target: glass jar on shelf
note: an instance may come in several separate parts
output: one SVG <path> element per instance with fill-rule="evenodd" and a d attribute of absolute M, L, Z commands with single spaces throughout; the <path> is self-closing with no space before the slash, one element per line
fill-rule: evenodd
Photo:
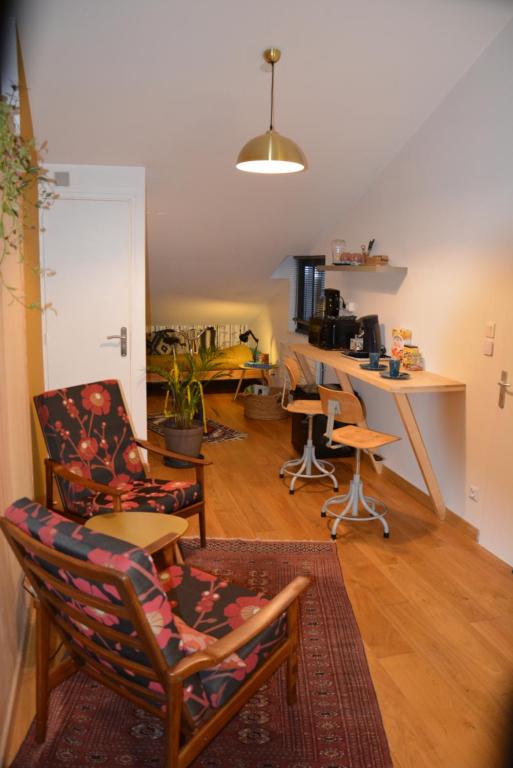
<path fill-rule="evenodd" d="M 331 241 L 331 248 L 332 264 L 335 265 L 339 264 L 344 263 L 342 257 L 346 250 L 346 244 L 345 240 L 341 239 L 335 239 Z"/>

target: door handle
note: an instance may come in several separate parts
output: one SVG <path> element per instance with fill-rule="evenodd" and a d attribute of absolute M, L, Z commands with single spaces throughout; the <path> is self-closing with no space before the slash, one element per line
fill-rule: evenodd
<path fill-rule="evenodd" d="M 508 381 L 508 371 L 501 371 L 501 380 L 497 383 L 500 389 L 499 400 L 498 404 L 500 408 L 504 409 L 505 403 L 505 398 L 506 394 L 513 394 L 507 390 L 512 386 Z"/>
<path fill-rule="evenodd" d="M 120 335 L 111 335 L 107 336 L 108 340 L 116 339 L 120 339 L 120 353 L 122 357 L 127 356 L 127 327 L 121 327 L 120 331 Z"/>

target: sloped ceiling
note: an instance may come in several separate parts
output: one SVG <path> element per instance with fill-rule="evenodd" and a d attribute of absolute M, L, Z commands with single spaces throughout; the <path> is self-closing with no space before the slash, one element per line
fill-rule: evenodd
<path fill-rule="evenodd" d="M 274 287 L 270 275 L 286 254 L 308 253 L 320 236 L 344 236 L 336 227 L 348 206 L 364 192 L 513 15 L 511 0 L 211 0 L 27 0 L 16 7 L 36 136 L 49 142 L 49 162 L 140 165 L 147 168 L 148 256 L 152 320 L 156 322 L 243 319 L 254 316 Z M 236 171 L 235 158 L 245 141 L 268 128 L 270 74 L 260 55 L 270 45 L 279 46 L 284 54 L 276 69 L 276 129 L 298 142 L 308 157 L 309 171 L 291 176 L 262 176 Z"/>

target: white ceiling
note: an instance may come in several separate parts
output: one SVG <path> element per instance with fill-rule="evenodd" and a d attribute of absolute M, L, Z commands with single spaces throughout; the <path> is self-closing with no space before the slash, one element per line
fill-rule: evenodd
<path fill-rule="evenodd" d="M 48 162 L 141 165 L 147 168 L 148 256 L 153 321 L 243 319 L 241 305 L 248 305 L 245 315 L 251 317 L 273 289 L 270 275 L 287 254 L 309 253 L 320 238 L 344 235 L 339 230 L 346 210 L 365 190 L 513 16 L 512 0 L 207 0 L 25 0 L 18 5 L 17 12 L 36 137 L 49 143 Z M 284 52 L 276 70 L 275 128 L 296 141 L 308 155 L 309 171 L 289 176 L 260 176 L 235 170 L 237 152 L 248 139 L 267 130 L 270 76 L 260 54 L 272 44 Z M 203 303 L 206 317 L 186 317 L 185 306 L 195 299 Z"/>

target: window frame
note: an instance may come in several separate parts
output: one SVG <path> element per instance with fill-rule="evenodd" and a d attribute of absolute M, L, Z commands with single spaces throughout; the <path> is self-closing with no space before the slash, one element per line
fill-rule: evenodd
<path fill-rule="evenodd" d="M 325 265 L 326 261 L 324 255 L 317 255 L 313 256 L 295 256 L 294 259 L 296 263 L 296 282 L 295 315 L 293 319 L 295 323 L 295 332 L 306 335 L 309 331 L 309 322 L 311 317 L 315 316 L 315 311 L 318 304 L 324 291 L 325 283 L 325 272 L 317 269 L 317 267 Z M 304 304 L 308 291 L 311 295 L 310 307 L 305 308 Z M 307 275 L 307 267 L 314 267 L 311 277 Z M 311 284 L 307 287 L 307 281 Z"/>

